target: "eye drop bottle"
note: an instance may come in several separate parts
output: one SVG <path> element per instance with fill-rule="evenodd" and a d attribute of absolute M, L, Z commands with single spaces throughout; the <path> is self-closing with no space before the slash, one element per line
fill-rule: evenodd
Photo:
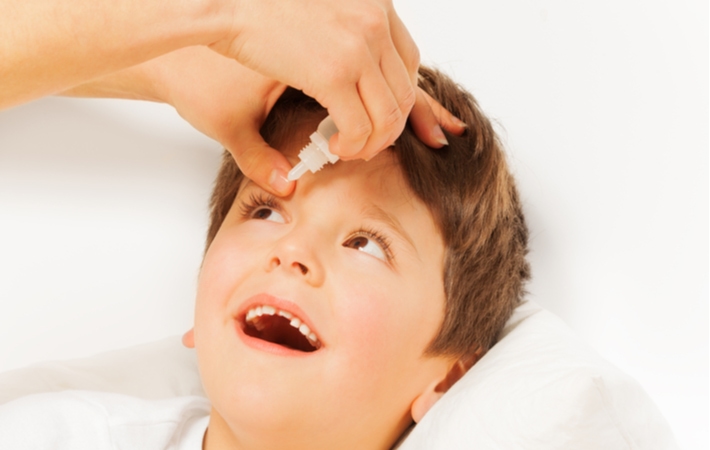
<path fill-rule="evenodd" d="M 314 173 L 321 169 L 325 163 L 336 163 L 340 157 L 329 152 L 329 138 L 338 131 L 332 119 L 328 115 L 319 125 L 316 131 L 310 137 L 311 142 L 302 149 L 299 154 L 300 162 L 294 166 L 292 170 L 288 172 L 288 181 L 298 180 L 305 172 L 309 170 Z"/>

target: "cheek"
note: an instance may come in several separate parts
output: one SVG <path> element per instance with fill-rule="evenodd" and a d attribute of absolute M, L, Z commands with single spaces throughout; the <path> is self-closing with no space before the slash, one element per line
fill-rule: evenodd
<path fill-rule="evenodd" d="M 367 372 L 371 372 L 373 367 L 388 368 L 396 372 L 401 369 L 400 365 L 418 358 L 422 353 L 433 332 L 433 328 L 438 322 L 432 321 L 427 317 L 428 305 L 422 302 L 412 301 L 415 292 L 400 283 L 394 283 L 390 280 L 373 280 L 372 283 L 352 282 L 344 285 L 337 302 L 338 323 L 343 324 L 343 336 L 346 341 L 352 364 L 358 365 Z"/>
<path fill-rule="evenodd" d="M 338 366 L 337 395 L 353 409 L 364 415 L 371 414 L 372 410 L 386 411 L 393 416 L 405 414 L 416 395 L 420 392 L 428 373 L 422 358 L 423 352 L 438 328 L 440 314 L 436 314 L 436 305 L 421 286 L 404 285 L 401 280 L 383 279 L 371 276 L 366 284 L 355 280 L 341 284 L 340 296 L 335 300 L 337 321 L 340 325 L 342 339 L 338 353 L 341 362 Z"/>
<path fill-rule="evenodd" d="M 241 239 L 239 233 L 221 233 L 216 236 L 204 258 L 198 281 L 197 304 L 198 312 L 208 304 L 212 306 L 222 306 L 228 302 L 236 287 L 242 283 L 260 260 L 258 256 L 257 240 L 251 240 Z"/>
<path fill-rule="evenodd" d="M 394 340 L 390 339 L 396 334 L 390 326 L 394 312 L 382 293 L 355 284 L 345 288 L 342 292 L 337 313 L 339 317 L 338 323 L 346 324 L 343 328 L 344 336 L 349 349 L 353 349 L 354 353 L 363 357 L 372 358 L 378 356 L 376 350 L 380 350 L 380 354 L 385 349 L 382 344 L 388 345 Z"/>
<path fill-rule="evenodd" d="M 386 296 L 381 292 L 355 282 L 348 285 L 342 284 L 335 305 L 336 323 L 339 329 L 336 353 L 338 361 L 333 372 L 337 379 L 335 385 L 342 402 L 347 403 L 350 408 L 359 411 L 366 411 L 371 408 L 373 403 L 379 404 L 393 388 L 393 378 L 402 378 L 400 359 L 403 353 L 397 351 L 401 344 L 403 338 L 397 326 L 391 326 L 396 318 L 396 312 Z"/>

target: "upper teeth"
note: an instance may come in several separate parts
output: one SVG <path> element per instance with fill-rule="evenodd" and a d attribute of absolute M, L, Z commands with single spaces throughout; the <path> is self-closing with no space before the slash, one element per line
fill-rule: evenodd
<path fill-rule="evenodd" d="M 301 334 L 305 336 L 314 347 L 319 348 L 321 344 L 314 332 L 312 332 L 308 326 L 290 312 L 281 310 L 269 305 L 262 305 L 250 308 L 246 315 L 246 321 L 251 323 L 259 330 L 263 329 L 263 325 L 260 324 L 258 318 L 264 315 L 277 315 L 288 319 L 291 326 L 297 329 Z"/>

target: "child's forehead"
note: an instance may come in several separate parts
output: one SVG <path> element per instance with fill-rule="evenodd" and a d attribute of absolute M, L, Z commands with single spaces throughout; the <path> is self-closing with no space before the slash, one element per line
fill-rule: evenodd
<path fill-rule="evenodd" d="M 399 162 L 391 149 L 385 149 L 369 161 L 359 160 L 338 161 L 334 164 L 327 164 L 319 171 L 315 173 L 307 172 L 296 183 L 294 194 L 301 196 L 307 196 L 320 189 L 333 189 L 348 196 L 342 200 L 348 203 L 357 199 L 370 198 L 380 204 L 385 204 L 390 201 L 403 202 L 419 201 L 409 187 L 403 175 Z M 295 166 L 299 161 L 298 154 L 302 148 L 297 144 L 285 143 L 280 150 L 291 164 Z M 240 193 L 249 188 L 258 187 L 249 179 L 245 176 L 241 181 L 239 189 Z"/>
<path fill-rule="evenodd" d="M 389 148 L 384 150 L 368 161 L 359 159 L 345 161 L 341 160 L 333 164 L 327 164 L 319 171 L 315 173 L 306 172 L 297 182 L 294 192 L 283 200 L 299 202 L 309 201 L 331 210 L 347 210 L 358 216 L 373 218 L 393 224 L 396 229 L 404 229 L 401 224 L 408 222 L 433 222 L 433 217 L 429 209 L 414 193 L 406 181 L 398 159 L 394 151 Z M 245 177 L 241 182 L 235 201 L 263 190 L 252 181 Z M 285 142 L 281 150 L 292 164 L 298 163 L 299 145 Z"/>

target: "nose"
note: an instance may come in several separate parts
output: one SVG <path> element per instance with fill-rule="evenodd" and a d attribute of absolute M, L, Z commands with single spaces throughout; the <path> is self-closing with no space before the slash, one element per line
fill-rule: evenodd
<path fill-rule="evenodd" d="M 275 245 L 268 258 L 266 268 L 267 272 L 271 272 L 279 270 L 284 270 L 290 275 L 296 276 L 302 278 L 309 284 L 313 286 L 318 286 L 322 284 L 324 280 L 325 274 L 321 258 L 316 248 L 316 241 L 311 235 L 310 239 L 307 233 L 299 232 L 292 232 L 281 238 Z"/>

